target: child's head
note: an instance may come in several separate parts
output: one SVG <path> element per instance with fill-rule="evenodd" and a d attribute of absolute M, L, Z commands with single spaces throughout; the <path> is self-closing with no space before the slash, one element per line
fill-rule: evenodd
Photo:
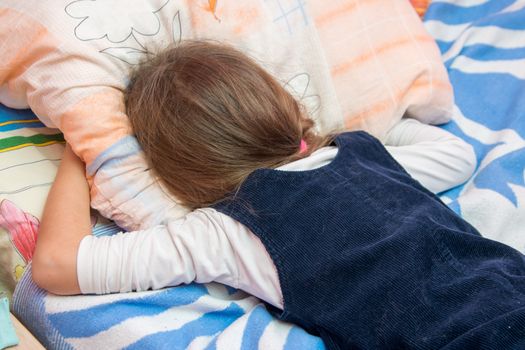
<path fill-rule="evenodd" d="M 307 117 L 302 107 L 274 78 L 247 56 L 229 46 L 209 42 L 189 41 L 163 52 L 140 66 L 132 75 L 131 81 L 126 93 L 126 108 L 135 134 L 144 151 L 151 167 L 167 188 L 173 194 L 185 205 L 191 208 L 206 206 L 221 200 L 237 188 L 250 173 L 259 168 L 273 168 L 308 155 L 314 150 L 327 143 L 327 138 L 318 137 L 313 130 L 313 121 Z M 300 152 L 301 138 L 308 144 L 307 152 Z"/>

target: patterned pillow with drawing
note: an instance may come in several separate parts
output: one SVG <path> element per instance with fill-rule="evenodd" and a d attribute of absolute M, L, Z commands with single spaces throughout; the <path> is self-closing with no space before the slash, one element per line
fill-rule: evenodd
<path fill-rule="evenodd" d="M 10 296 L 16 283 L 20 278 L 27 264 L 31 259 L 36 240 L 39 222 L 38 218 L 41 214 L 47 193 L 54 178 L 58 163 L 61 159 L 63 138 L 61 133 L 56 129 L 46 128 L 30 110 L 17 111 L 0 105 L 0 246 L 0 290 Z"/>
<path fill-rule="evenodd" d="M 117 191 L 113 182 L 104 177 L 104 167 L 115 154 L 105 152 L 130 136 L 130 130 L 122 101 L 122 90 L 126 87 L 128 71 L 138 62 L 166 46 L 187 39 L 207 38 L 229 42 L 255 57 L 301 99 L 322 129 L 347 128 L 363 128 L 380 137 L 405 114 L 428 123 L 441 123 L 449 120 L 452 103 L 452 91 L 435 42 L 426 32 L 411 3 L 405 0 L 338 0 L 334 1 L 274 0 L 261 1 L 153 0 L 116 1 L 64 0 L 50 2 L 7 0 L 0 5 L 0 41 L 5 44 L 0 56 L 0 102 L 13 108 L 31 108 L 46 126 L 61 130 L 76 152 L 86 161 L 92 181 L 92 204 L 105 215 L 115 218 L 122 226 L 130 229 L 153 222 L 143 217 L 133 217 L 129 210 L 129 203 L 112 203 L 106 198 L 114 196 Z M 136 154 L 134 161 L 144 163 L 140 154 Z"/>

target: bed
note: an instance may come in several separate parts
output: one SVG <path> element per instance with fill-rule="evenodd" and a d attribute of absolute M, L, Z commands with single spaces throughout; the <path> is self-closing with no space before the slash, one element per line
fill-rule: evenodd
<path fill-rule="evenodd" d="M 63 139 L 57 130 L 45 128 L 29 110 L 21 111 L 0 107 L 0 176 L 0 201 L 0 225 L 10 236 L 20 254 L 10 266 L 20 266 L 16 271 L 17 282 L 13 298 L 13 311 L 46 347 L 52 349 L 133 348 L 228 349 L 325 349 L 321 341 L 296 326 L 277 321 L 259 300 L 242 292 L 217 284 L 202 285 L 194 284 L 154 291 L 102 296 L 57 297 L 43 292 L 31 280 L 30 254 L 24 248 L 24 242 L 32 240 L 45 195 L 44 189 L 50 184 L 60 156 Z M 525 251 L 525 91 L 525 2 L 520 0 L 434 0 L 426 10 L 424 25 L 437 42 L 454 89 L 455 99 L 451 122 L 442 126 L 474 146 L 478 162 L 477 170 L 469 182 L 440 195 L 444 202 L 473 225 L 486 237 L 506 243 L 521 251 Z M 94 235 L 111 234 L 119 230 L 114 224 L 94 219 Z M 8 176 L 27 177 L 23 186 L 10 189 Z M 23 238 L 13 241 L 14 236 Z"/>

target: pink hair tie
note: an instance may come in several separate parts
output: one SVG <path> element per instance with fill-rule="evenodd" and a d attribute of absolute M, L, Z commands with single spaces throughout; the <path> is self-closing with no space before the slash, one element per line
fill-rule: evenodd
<path fill-rule="evenodd" d="M 300 152 L 299 152 L 300 154 L 306 152 L 308 148 L 308 146 L 304 139 L 301 139 L 300 146 Z"/>

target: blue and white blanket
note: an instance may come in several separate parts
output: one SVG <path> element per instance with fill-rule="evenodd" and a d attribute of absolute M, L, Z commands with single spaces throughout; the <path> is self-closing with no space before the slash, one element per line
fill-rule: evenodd
<path fill-rule="evenodd" d="M 447 204 L 476 227 L 485 236 L 508 244 L 523 252 L 525 246 L 525 0 L 435 0 L 430 6 L 425 18 L 425 25 L 438 42 L 455 90 L 456 104 L 453 122 L 443 127 L 474 145 L 478 161 L 478 167 L 473 178 L 464 185 L 444 193 L 442 197 Z M 217 284 L 203 285 L 194 284 L 150 292 L 97 296 L 58 297 L 46 294 L 34 286 L 26 272 L 16 289 L 14 300 L 14 311 L 48 348 L 61 349 L 95 349 L 99 348 L 156 349 L 324 349 L 322 342 L 295 326 L 281 322 L 272 317 L 260 302 L 253 297 Z"/>
<path fill-rule="evenodd" d="M 478 167 L 473 177 L 466 184 L 442 195 L 445 202 L 480 231 L 486 237 L 506 243 L 521 251 L 525 252 L 525 183 L 524 179 L 525 155 L 525 0 L 434 0 L 425 16 L 425 26 L 437 41 L 455 91 L 456 104 L 453 121 L 444 127 L 473 145 L 477 156 Z"/>

